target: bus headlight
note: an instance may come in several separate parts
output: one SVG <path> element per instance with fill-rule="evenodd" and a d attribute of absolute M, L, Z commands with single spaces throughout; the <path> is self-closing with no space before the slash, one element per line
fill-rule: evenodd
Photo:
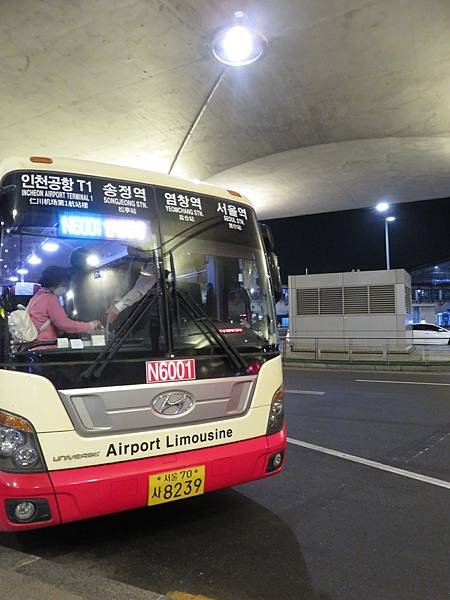
<path fill-rule="evenodd" d="M 39 448 L 36 435 L 33 428 L 29 422 L 21 417 L 0 410 L 0 470 L 9 472 L 40 471 L 45 470 L 44 463 Z"/>
<path fill-rule="evenodd" d="M 284 421 L 284 394 L 283 387 L 281 386 L 277 390 L 273 396 L 269 416 L 266 433 L 266 435 L 270 435 L 278 432 L 282 429 Z"/>
<path fill-rule="evenodd" d="M 16 464 L 20 467 L 32 467 L 38 462 L 39 458 L 39 453 L 33 448 L 29 447 L 27 448 L 21 448 L 14 453 L 13 457 Z"/>
<path fill-rule="evenodd" d="M 17 450 L 26 443 L 26 439 L 24 433 L 16 429 L 8 427 L 0 427 L 0 455 L 5 457 L 10 456 Z"/>

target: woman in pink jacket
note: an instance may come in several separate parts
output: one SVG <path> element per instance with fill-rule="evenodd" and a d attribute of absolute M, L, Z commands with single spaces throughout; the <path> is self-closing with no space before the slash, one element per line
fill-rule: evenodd
<path fill-rule="evenodd" d="M 55 266 L 48 266 L 42 273 L 40 284 L 42 286 L 30 301 L 28 309 L 30 317 L 39 333 L 35 341 L 49 341 L 57 339 L 59 332 L 63 332 L 67 334 L 90 333 L 100 325 L 100 321 L 83 322 L 70 319 L 65 312 L 59 301 L 59 296 L 64 295 L 67 291 L 69 279 L 69 275 L 66 269 Z"/>

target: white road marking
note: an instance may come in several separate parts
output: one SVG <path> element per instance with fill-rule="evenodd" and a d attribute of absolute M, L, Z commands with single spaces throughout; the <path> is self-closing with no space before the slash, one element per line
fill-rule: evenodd
<path fill-rule="evenodd" d="M 41 560 L 41 557 L 33 555 L 30 554 L 23 559 L 20 560 L 14 565 L 16 569 L 17 568 L 31 564 L 40 560 Z"/>
<path fill-rule="evenodd" d="M 450 386 L 450 383 L 430 382 L 425 382 L 405 381 L 383 380 L 360 379 L 357 379 L 354 381 L 359 382 L 384 383 L 393 384 L 401 384 L 420 385 L 424 385 L 445 386 Z"/>
<path fill-rule="evenodd" d="M 424 449 L 413 455 L 412 459 L 417 458 L 417 457 L 422 455 L 427 452 L 433 448 L 439 443 L 443 441 L 445 439 L 450 436 L 450 433 L 446 433 L 441 437 L 429 446 Z"/>
<path fill-rule="evenodd" d="M 326 392 L 319 391 L 299 390 L 287 390 L 286 388 L 285 393 L 297 394 L 316 395 L 324 395 L 325 393 Z"/>
<path fill-rule="evenodd" d="M 450 482 L 430 477 L 413 472 L 387 465 L 360 457 L 338 451 L 288 437 L 287 440 L 289 443 L 303 447 L 347 460 L 399 475 L 434 485 L 450 489 Z"/>

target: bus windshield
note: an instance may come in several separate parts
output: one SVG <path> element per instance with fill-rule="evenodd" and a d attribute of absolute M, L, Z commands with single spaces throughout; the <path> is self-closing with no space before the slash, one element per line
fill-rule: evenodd
<path fill-rule="evenodd" d="M 145 357 L 207 356 L 222 353 L 220 341 L 205 330 L 207 322 L 240 353 L 260 352 L 276 344 L 275 320 L 269 279 L 256 217 L 248 205 L 211 196 L 126 181 L 48 172 L 19 171 L 6 175 L 1 184 L 15 190 L 0 198 L 1 235 L 0 258 L 0 286 L 2 310 L 9 315 L 26 305 L 38 333 L 34 340 L 19 340 L 9 326 L 2 329 L 3 362 L 53 362 L 58 359 L 90 363 L 115 339 L 121 339 L 116 352 L 133 360 Z M 133 310 L 143 298 L 149 298 L 142 313 L 133 316 Z"/>

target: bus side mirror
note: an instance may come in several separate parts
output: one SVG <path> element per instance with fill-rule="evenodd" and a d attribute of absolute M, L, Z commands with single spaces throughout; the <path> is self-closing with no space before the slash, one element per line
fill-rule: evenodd
<path fill-rule="evenodd" d="M 265 250 L 267 254 L 274 251 L 274 243 L 273 236 L 271 230 L 267 224 L 263 223 L 259 223 L 259 227 L 262 237 Z"/>
<path fill-rule="evenodd" d="M 271 230 L 267 224 L 263 223 L 259 223 L 259 226 L 262 237 L 267 260 L 268 271 L 271 279 L 274 298 L 276 304 L 282 297 L 282 287 L 278 256 L 274 253 L 274 239 Z"/>
<path fill-rule="evenodd" d="M 272 251 L 267 253 L 267 260 L 268 268 L 272 284 L 273 293 L 276 304 L 282 297 L 282 287 L 278 256 Z"/>

